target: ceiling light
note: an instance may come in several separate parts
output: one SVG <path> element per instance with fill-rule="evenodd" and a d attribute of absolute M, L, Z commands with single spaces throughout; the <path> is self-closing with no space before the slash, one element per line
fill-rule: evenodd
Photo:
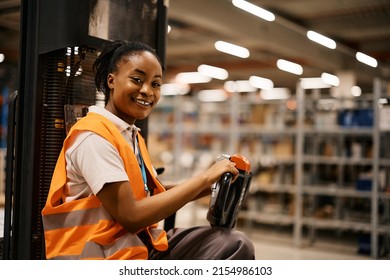
<path fill-rule="evenodd" d="M 256 76 L 252 76 L 249 78 L 249 82 L 251 86 L 261 89 L 267 90 L 271 90 L 274 86 L 272 80 Z"/>
<path fill-rule="evenodd" d="M 234 6 L 263 19 L 269 21 L 274 21 L 275 19 L 275 15 L 272 13 L 264 9 L 249 2 L 242 0 L 233 0 L 232 3 Z"/>
<path fill-rule="evenodd" d="M 264 89 L 260 91 L 260 95 L 263 100 L 281 100 L 290 98 L 291 94 L 290 90 L 287 88 L 275 88 L 268 90 L 264 90 Z"/>
<path fill-rule="evenodd" d="M 336 47 L 336 42 L 333 40 L 325 36 L 313 31 L 308 31 L 307 33 L 307 37 L 311 40 L 326 47 L 331 49 L 335 49 Z"/>
<path fill-rule="evenodd" d="M 362 92 L 361 88 L 358 86 L 354 86 L 351 88 L 351 92 L 352 96 L 357 97 L 361 96 Z"/>
<path fill-rule="evenodd" d="M 303 73 L 303 69 L 301 65 L 282 59 L 278 59 L 277 62 L 277 66 L 280 70 L 292 73 L 297 75 L 301 75 Z"/>
<path fill-rule="evenodd" d="M 0 63 L 2 63 L 5 59 L 5 55 L 2 53 L 0 53 Z"/>
<path fill-rule="evenodd" d="M 71 74 L 71 67 L 72 66 L 68 65 L 65 70 L 66 76 L 68 76 L 68 78 Z"/>
<path fill-rule="evenodd" d="M 384 107 L 382 106 L 389 103 L 387 98 L 381 98 L 378 100 L 378 104 L 379 102 L 380 107 Z"/>
<path fill-rule="evenodd" d="M 228 78 L 228 71 L 225 70 L 225 69 L 213 66 L 202 64 L 203 65 L 199 65 L 197 69 L 200 74 L 207 76 L 217 79 L 224 80 Z"/>
<path fill-rule="evenodd" d="M 316 78 L 304 78 L 300 79 L 300 83 L 302 88 L 305 89 L 314 89 L 329 88 L 332 86 L 328 84 L 323 81 L 322 78 L 318 77 L 319 78 L 315 77 Z"/>
<path fill-rule="evenodd" d="M 203 75 L 198 72 L 183 72 L 178 74 L 177 74 L 175 79 L 177 83 L 188 84 L 202 83 L 206 83 L 210 82 L 212 78 Z"/>
<path fill-rule="evenodd" d="M 356 55 L 356 59 L 361 62 L 370 66 L 376 68 L 378 64 L 376 59 L 365 54 L 360 52 L 357 52 Z"/>
<path fill-rule="evenodd" d="M 236 81 L 229 81 L 225 82 L 224 87 L 225 90 L 229 92 L 255 92 L 257 89 L 255 87 L 251 86 L 249 81 L 247 80 L 240 80 Z"/>
<path fill-rule="evenodd" d="M 321 76 L 322 81 L 330 85 L 335 86 L 339 86 L 340 82 L 340 80 L 337 76 L 327 73 L 323 72 Z"/>
<path fill-rule="evenodd" d="M 217 41 L 215 44 L 215 48 L 219 51 L 230 54 L 231 55 L 243 58 L 248 58 L 250 54 L 249 50 L 243 47 L 226 42 L 222 41 Z"/>
<path fill-rule="evenodd" d="M 75 76 L 80 76 L 82 74 L 83 70 L 82 66 L 80 66 L 77 71 L 76 70 Z"/>
<path fill-rule="evenodd" d="M 211 90 L 202 90 L 198 92 L 197 96 L 200 101 L 205 102 L 221 102 L 227 100 L 228 96 L 226 92 L 224 90 L 220 89 L 215 89 Z"/>
<path fill-rule="evenodd" d="M 161 95 L 167 96 L 172 95 L 183 95 L 187 94 L 190 90 L 190 86 L 188 84 L 170 83 L 166 83 L 161 86 Z"/>

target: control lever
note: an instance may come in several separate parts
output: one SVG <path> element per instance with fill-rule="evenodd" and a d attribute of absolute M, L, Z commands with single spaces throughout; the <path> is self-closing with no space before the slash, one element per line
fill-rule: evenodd
<path fill-rule="evenodd" d="M 232 183 L 233 175 L 228 172 L 223 174 L 219 180 L 212 187 L 212 191 L 210 199 L 209 208 L 207 215 L 207 219 L 210 223 L 211 226 L 223 227 L 230 229 L 234 227 L 237 219 L 237 216 L 241 208 L 242 202 L 246 195 L 249 188 L 252 176 L 250 169 L 250 163 L 246 158 L 237 154 L 230 156 L 223 156 L 236 164 L 235 167 L 239 170 L 239 174 L 236 180 Z"/>

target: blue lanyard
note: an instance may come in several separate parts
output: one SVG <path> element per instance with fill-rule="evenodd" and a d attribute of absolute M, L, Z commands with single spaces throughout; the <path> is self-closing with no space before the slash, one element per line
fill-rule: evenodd
<path fill-rule="evenodd" d="M 147 178 L 146 171 L 144 163 L 139 146 L 137 139 L 137 137 L 135 137 L 135 144 L 137 145 L 138 149 L 138 155 L 139 155 L 141 171 L 144 184 L 144 186 L 145 194 L 148 195 L 149 193 L 149 189 L 147 185 Z"/>

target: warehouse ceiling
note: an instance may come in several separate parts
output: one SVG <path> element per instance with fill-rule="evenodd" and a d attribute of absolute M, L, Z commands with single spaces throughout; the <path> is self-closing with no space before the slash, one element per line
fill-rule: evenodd
<path fill-rule="evenodd" d="M 390 0 L 265 0 L 250 0 L 250 2 L 275 14 L 276 20 L 269 22 L 236 8 L 230 0 L 170 0 L 169 20 L 172 30 L 168 37 L 167 59 L 171 72 L 195 71 L 200 63 L 223 67 L 229 71 L 229 80 L 247 79 L 251 74 L 271 79 L 276 87 L 288 87 L 294 90 L 297 80 L 302 77 L 318 77 L 324 72 L 332 74 L 347 73 L 346 77 L 355 76 L 357 85 L 371 90 L 373 77 L 389 77 L 390 55 Z M 248 59 L 237 58 L 217 51 L 213 45 L 218 39 L 249 48 L 251 55 Z M 312 30 L 335 40 L 337 44 L 336 50 L 331 50 L 309 40 L 306 36 L 307 30 Z M 303 74 L 299 76 L 279 70 L 276 66 L 277 59 L 284 59 L 301 64 L 304 69 Z M 357 50 L 377 59 L 380 63 L 376 69 L 359 62 L 354 58 Z"/>
<path fill-rule="evenodd" d="M 254 0 L 249 1 L 275 14 L 275 21 L 269 22 L 236 8 L 230 0 L 169 0 L 168 21 L 171 28 L 167 41 L 167 68 L 166 75 L 167 81 L 182 71 L 196 71 L 200 63 L 225 68 L 229 73 L 229 80 L 244 80 L 253 75 L 271 79 L 276 87 L 288 87 L 293 90 L 300 77 L 319 77 L 324 71 L 331 74 L 352 76 L 363 90 L 371 90 L 374 77 L 390 78 L 390 0 Z M 18 57 L 20 6 L 20 0 L 0 0 L 0 51 L 9 59 L 17 61 Z M 246 47 L 250 52 L 249 58 L 243 59 L 215 50 L 214 43 L 220 40 Z M 337 44 L 336 49 L 329 49 L 307 39 L 306 33 L 310 29 L 335 40 Z M 277 59 L 283 59 L 298 63 L 303 66 L 303 75 L 297 75 L 279 70 L 276 66 Z M 378 67 L 374 68 L 357 61 L 354 54 L 358 51 L 378 59 Z M 220 87 L 224 81 L 214 80 L 202 87 Z"/>

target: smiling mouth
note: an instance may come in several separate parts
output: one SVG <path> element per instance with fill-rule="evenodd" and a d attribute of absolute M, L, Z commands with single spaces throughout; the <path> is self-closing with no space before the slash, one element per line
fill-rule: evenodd
<path fill-rule="evenodd" d="M 138 99 L 134 99 L 132 100 L 139 104 L 143 106 L 150 106 L 154 103 L 153 102 L 149 102 L 144 100 Z"/>

